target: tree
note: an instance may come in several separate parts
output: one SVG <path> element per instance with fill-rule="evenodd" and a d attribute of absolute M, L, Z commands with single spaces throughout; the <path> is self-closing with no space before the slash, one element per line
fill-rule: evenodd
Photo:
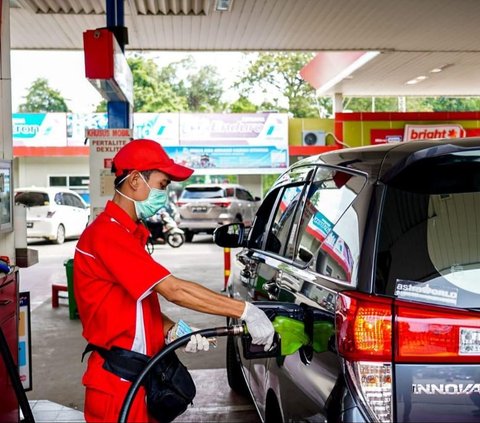
<path fill-rule="evenodd" d="M 162 80 L 159 68 L 152 59 L 146 59 L 140 55 L 136 55 L 127 59 L 132 72 L 134 83 L 134 110 L 137 112 L 168 112 L 183 111 L 187 108 L 186 100 L 177 94 L 173 88 L 166 82 Z"/>
<path fill-rule="evenodd" d="M 443 111 L 475 111 L 480 110 L 480 99 L 477 97 L 448 97 L 442 96 L 440 97 L 431 97 L 423 98 L 421 102 L 422 106 L 430 111 L 440 112 Z"/>
<path fill-rule="evenodd" d="M 454 111 L 475 111 L 480 109 L 480 98 L 476 97 L 406 97 L 406 111 L 427 112 Z M 398 111 L 398 97 L 345 97 L 343 101 L 343 109 L 355 112 L 366 112 L 370 111 L 381 112 L 393 112 Z"/>
<path fill-rule="evenodd" d="M 242 95 L 234 102 L 232 103 L 228 106 L 228 111 L 232 113 L 254 113 L 258 111 L 259 107 L 253 103 L 246 97 Z"/>
<path fill-rule="evenodd" d="M 299 75 L 299 71 L 313 58 L 314 53 L 288 52 L 267 52 L 253 56 L 246 71 L 235 84 L 235 88 L 239 89 L 241 95 L 245 97 L 256 94 L 263 94 L 268 100 L 268 105 L 279 111 L 289 111 L 295 117 L 319 117 L 320 110 L 315 90 Z"/>
<path fill-rule="evenodd" d="M 349 110 L 355 112 L 393 112 L 398 111 L 398 97 L 345 97 L 343 100 L 343 110 Z"/>
<path fill-rule="evenodd" d="M 28 89 L 26 97 L 24 97 L 26 101 L 18 106 L 19 112 L 34 113 L 61 112 L 69 112 L 69 109 L 64 98 L 59 91 L 54 89 L 49 86 L 47 79 L 43 78 L 37 78 Z"/>
<path fill-rule="evenodd" d="M 195 62 L 194 57 L 190 55 L 180 61 L 172 63 L 161 69 L 161 79 L 170 85 L 177 95 L 186 99 L 188 106 L 188 111 L 197 112 L 216 112 L 225 111 L 226 105 L 221 101 L 224 91 L 221 80 L 216 67 L 209 65 L 200 67 Z"/>
<path fill-rule="evenodd" d="M 211 66 L 198 67 L 191 55 L 179 62 L 175 62 L 161 68 L 151 59 L 147 59 L 137 54 L 127 59 L 133 75 L 134 99 L 134 112 L 176 112 L 183 111 L 204 112 L 223 111 L 226 106 L 219 100 L 223 94 L 222 83 L 215 67 Z M 97 107 L 97 111 L 106 111 L 106 104 L 103 100 Z"/>
<path fill-rule="evenodd" d="M 169 84 L 162 81 L 160 70 L 154 61 L 150 59 L 146 59 L 140 55 L 135 55 L 128 58 L 127 61 L 131 70 L 133 78 L 134 104 L 134 112 L 170 112 L 183 111 L 188 107 L 185 99 L 178 96 Z M 106 100 L 102 100 L 96 108 L 96 112 L 105 112 L 107 108 Z"/>

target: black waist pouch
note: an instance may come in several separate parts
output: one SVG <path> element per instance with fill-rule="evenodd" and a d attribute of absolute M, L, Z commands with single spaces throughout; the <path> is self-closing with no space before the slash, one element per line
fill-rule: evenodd
<path fill-rule="evenodd" d="M 178 358 L 175 353 L 171 352 L 161 360 L 157 362 L 146 376 L 142 384 L 145 388 L 147 397 L 147 406 L 149 414 L 161 423 L 169 423 L 185 411 L 192 402 L 196 394 L 195 384 L 188 370 Z M 97 350 L 105 361 L 102 368 L 126 380 L 133 382 L 149 361 L 151 357 L 142 354 L 117 347 L 113 347 L 109 350 L 104 349 L 88 343 L 84 353 Z"/>

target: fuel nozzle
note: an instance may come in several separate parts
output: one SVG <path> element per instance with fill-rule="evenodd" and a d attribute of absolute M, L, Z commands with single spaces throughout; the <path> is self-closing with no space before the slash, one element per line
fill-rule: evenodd
<path fill-rule="evenodd" d="M 331 317 L 327 315 L 322 311 L 308 306 L 290 303 L 254 302 L 256 306 L 262 309 L 271 320 L 275 330 L 275 335 L 273 344 L 269 351 L 263 351 L 263 346 L 258 346 L 251 343 L 251 338 L 245 327 L 245 333 L 242 337 L 242 344 L 245 358 L 262 358 L 284 356 L 293 354 L 303 347 L 311 347 L 316 352 L 322 352 L 327 350 L 328 346 L 328 341 L 333 333 L 333 325 L 330 321 Z"/>

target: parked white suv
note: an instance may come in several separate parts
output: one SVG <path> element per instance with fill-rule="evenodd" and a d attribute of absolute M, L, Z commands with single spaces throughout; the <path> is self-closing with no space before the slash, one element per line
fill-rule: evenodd
<path fill-rule="evenodd" d="M 43 238 L 54 242 L 58 244 L 62 244 L 66 238 L 78 238 L 87 225 L 89 220 L 90 211 L 89 207 L 81 197 L 75 192 L 66 188 L 56 187 L 29 187 L 15 189 L 15 203 L 26 205 L 27 231 L 27 238 Z"/>
<path fill-rule="evenodd" d="M 218 227 L 227 223 L 242 222 L 247 226 L 251 226 L 254 217 L 260 204 L 260 198 L 252 196 L 251 192 L 239 185 L 222 183 L 224 184 L 192 184 L 185 187 L 180 196 L 177 203 L 181 218 L 179 227 L 185 231 L 187 242 L 191 242 L 193 238 L 194 234 L 203 232 L 211 234 Z"/>

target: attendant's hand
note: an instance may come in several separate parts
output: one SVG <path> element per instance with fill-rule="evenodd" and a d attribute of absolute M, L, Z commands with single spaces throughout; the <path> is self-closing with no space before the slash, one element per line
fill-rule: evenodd
<path fill-rule="evenodd" d="M 245 308 L 240 320 L 244 320 L 247 326 L 248 333 L 251 335 L 253 344 L 264 345 L 264 351 L 268 351 L 272 345 L 275 331 L 272 323 L 265 313 L 259 308 L 249 302 L 245 302 Z"/>
<path fill-rule="evenodd" d="M 215 348 L 216 344 L 216 338 L 207 338 L 199 334 L 194 334 L 196 335 L 192 335 L 190 341 L 185 345 L 184 351 L 188 353 L 194 353 L 198 351 L 208 351 L 211 343 L 212 343 Z M 176 323 L 168 330 L 165 342 L 168 345 L 176 339 L 189 333 L 198 331 L 198 329 L 190 326 L 182 320 L 178 320 L 180 321 Z"/>

